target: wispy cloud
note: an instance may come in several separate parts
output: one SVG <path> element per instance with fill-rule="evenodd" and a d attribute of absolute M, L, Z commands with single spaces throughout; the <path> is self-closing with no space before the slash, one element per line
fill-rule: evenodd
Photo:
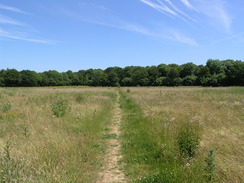
<path fill-rule="evenodd" d="M 27 25 L 23 23 L 12 19 L 6 16 L 0 14 L 0 24 L 7 24 L 21 26 Z"/>
<path fill-rule="evenodd" d="M 30 38 L 32 37 L 28 36 L 28 29 L 26 25 L 28 25 L 28 24 L 17 21 L 7 16 L 0 14 L 0 24 L 5 24 L 7 25 L 5 30 L 1 28 L 0 29 L 0 37 L 5 38 L 11 39 L 24 41 L 37 43 L 46 44 L 55 44 L 55 42 L 53 41 L 49 41 L 49 40 Z M 0 9 L 23 14 L 30 15 L 30 13 L 23 11 L 17 8 L 1 4 L 0 5 Z M 11 26 L 11 30 L 14 30 L 16 26 L 22 26 L 25 31 L 21 33 L 20 32 L 10 31 L 9 30 Z"/>
<path fill-rule="evenodd" d="M 176 16 L 177 14 L 176 12 L 171 9 L 163 3 L 162 2 L 158 3 L 155 3 L 149 0 L 140 0 L 141 2 L 149 6 L 162 13 L 168 16 L 172 17 L 172 15 Z"/>
<path fill-rule="evenodd" d="M 195 22 L 197 22 L 196 20 L 185 13 L 181 10 L 174 4 L 169 0 L 163 0 L 170 6 L 168 6 L 160 0 L 156 0 L 156 2 L 155 2 L 151 0 L 139 0 L 143 3 L 147 5 L 164 14 L 172 18 L 178 18 L 188 23 L 191 23 L 188 20 Z"/>
<path fill-rule="evenodd" d="M 91 16 L 76 14 L 74 12 L 70 12 L 70 13 L 65 12 L 65 14 L 80 21 L 98 25 L 103 26 L 134 32 L 139 34 L 155 38 L 162 39 L 166 39 L 171 40 L 185 44 L 193 46 L 197 46 L 198 45 L 196 41 L 192 38 L 185 35 L 179 31 L 171 29 L 167 27 L 163 27 L 153 26 L 152 27 L 144 26 L 141 24 L 135 23 L 125 20 L 120 17 L 116 16 L 110 9 L 106 9 L 102 8 L 102 9 L 106 11 L 106 13 L 99 16 L 100 15 L 96 10 L 96 15 L 95 17 L 93 13 Z M 143 3 L 157 10 L 158 11 L 166 14 L 173 17 L 178 16 L 176 12 L 171 9 L 159 0 L 155 0 L 159 3 L 155 3 L 149 0 L 139 0 Z M 95 12 L 94 9 L 97 10 L 98 6 L 99 5 L 82 4 L 79 5 L 82 6 L 88 6 L 93 9 L 91 11 L 88 15 L 92 14 L 91 13 L 91 12 Z"/>
<path fill-rule="evenodd" d="M 235 34 L 234 34 L 224 38 L 225 39 L 221 39 L 214 42 L 216 43 L 228 41 L 231 41 L 235 43 L 239 43 L 243 44 L 244 42 L 244 32 L 240 32 Z"/>
<path fill-rule="evenodd" d="M 217 26 L 223 28 L 226 32 L 231 33 L 231 30 L 232 20 L 231 16 L 226 9 L 226 8 L 225 4 L 226 2 L 222 0 L 214 0 L 208 1 L 210 0 L 207 0 L 203 1 L 199 1 L 199 10 L 207 16 L 209 17 L 212 22 L 213 26 Z"/>
<path fill-rule="evenodd" d="M 192 5 L 188 0 L 180 0 L 186 7 L 193 10 L 198 12 L 198 10 L 194 7 Z"/>
<path fill-rule="evenodd" d="M 181 14 L 187 18 L 193 21 L 193 22 L 197 22 L 195 19 L 188 15 L 186 13 L 181 10 L 169 0 L 165 0 L 175 11 Z"/>
<path fill-rule="evenodd" d="M 195 39 L 187 36 L 181 33 L 180 31 L 172 29 L 166 28 L 162 28 L 162 29 L 157 31 L 155 30 L 149 29 L 145 27 L 138 25 L 130 23 L 123 21 L 118 21 L 115 23 L 107 23 L 99 21 L 100 22 L 85 20 L 83 21 L 103 26 L 111 27 L 113 28 L 120 29 L 137 33 L 147 36 L 153 37 L 155 38 L 166 39 L 178 42 L 189 45 L 194 46 L 198 46 L 198 44 Z"/>
<path fill-rule="evenodd" d="M 194 39 L 183 34 L 179 31 L 175 30 L 169 30 L 168 33 L 169 33 L 168 38 L 169 39 L 179 42 L 190 45 L 194 46 L 198 46 L 198 44 L 195 39 Z"/>
<path fill-rule="evenodd" d="M 18 34 L 18 33 L 9 32 L 4 30 L 0 28 L 0 37 L 13 39 L 18 40 L 26 41 L 31 42 L 46 44 L 55 44 L 55 42 L 47 40 L 38 39 L 34 39 L 26 37 L 23 36 Z"/>
<path fill-rule="evenodd" d="M 162 31 L 156 31 L 150 30 L 140 26 L 132 25 L 126 25 L 120 28 L 122 28 L 131 31 L 136 32 L 141 34 L 158 38 L 171 40 L 185 44 L 193 46 L 197 46 L 199 44 L 194 39 L 183 34 L 179 31 L 178 30 L 170 29 L 166 28 L 161 30 Z"/>
<path fill-rule="evenodd" d="M 6 10 L 18 13 L 26 14 L 30 14 L 17 8 L 5 5 L 1 4 L 0 5 L 0 9 Z"/>

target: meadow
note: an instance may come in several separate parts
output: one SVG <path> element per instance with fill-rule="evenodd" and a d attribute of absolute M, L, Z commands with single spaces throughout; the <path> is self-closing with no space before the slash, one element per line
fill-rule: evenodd
<path fill-rule="evenodd" d="M 122 125 L 122 132 L 124 160 L 126 164 L 125 169 L 129 178 L 135 182 L 183 182 L 187 183 L 192 182 L 228 182 L 237 183 L 244 182 L 244 110 L 244 88 L 224 88 L 172 87 L 167 88 L 131 88 L 123 89 L 123 104 L 125 107 L 125 113 Z"/>
<path fill-rule="evenodd" d="M 121 151 L 122 159 L 120 164 L 129 182 L 155 183 L 160 182 L 171 183 L 188 182 L 231 182 L 235 183 L 244 182 L 244 122 L 244 88 L 240 87 L 213 88 L 193 87 L 137 87 L 123 88 L 99 87 L 95 88 L 89 87 L 57 88 L 0 88 L 0 182 L 84 182 L 88 183 L 97 182 L 99 173 L 103 166 L 107 148 L 106 133 L 113 117 L 114 105 L 118 102 L 121 109 L 120 136 L 118 138 L 121 144 Z M 119 101 L 115 100 L 119 94 Z"/>
<path fill-rule="evenodd" d="M 99 168 L 102 162 L 100 157 L 104 154 L 105 144 L 103 138 L 103 133 L 110 122 L 112 108 L 115 94 L 108 89 L 91 89 L 87 88 L 83 89 L 45 89 L 47 88 L 35 89 L 23 88 L 17 89 L 0 89 L 0 104 L 1 108 L 0 119 L 0 145 L 1 153 L 0 176 L 0 182 L 95 182 Z"/>

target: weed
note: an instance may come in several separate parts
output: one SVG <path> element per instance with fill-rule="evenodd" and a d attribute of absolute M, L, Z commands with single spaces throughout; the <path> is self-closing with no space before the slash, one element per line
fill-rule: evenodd
<path fill-rule="evenodd" d="M 8 111 L 12 109 L 12 105 L 10 104 L 5 104 L 0 108 L 0 112 L 2 112 L 3 113 Z"/>
<path fill-rule="evenodd" d="M 104 136 L 104 139 L 116 139 L 117 138 L 117 134 L 113 133 L 109 134 L 105 134 Z"/>
<path fill-rule="evenodd" d="M 206 173 L 206 180 L 208 183 L 212 183 L 214 181 L 215 167 L 216 167 L 215 162 L 215 152 L 214 150 L 210 150 L 208 154 L 208 156 L 205 160 L 205 161 L 207 164 L 205 169 Z"/>
<path fill-rule="evenodd" d="M 26 137 L 28 137 L 30 135 L 29 132 L 29 126 L 30 125 L 26 124 L 22 126 L 23 131 L 23 135 Z"/>
<path fill-rule="evenodd" d="M 51 105 L 51 109 L 54 115 L 58 117 L 62 117 L 63 116 L 69 111 L 70 107 L 67 100 L 63 99 L 64 98 L 59 98 L 57 102 L 52 104 Z"/>
<path fill-rule="evenodd" d="M 177 138 L 178 147 L 181 155 L 187 156 L 191 158 L 195 156 L 196 152 L 197 151 L 199 147 L 200 139 L 199 135 L 197 133 L 190 129 L 185 129 L 181 131 L 180 131 Z"/>
<path fill-rule="evenodd" d="M 78 94 L 75 99 L 77 103 L 81 103 L 84 102 L 85 98 L 84 99 L 84 95 L 80 94 Z"/>
<path fill-rule="evenodd" d="M 0 169 L 0 181 L 1 183 L 14 182 L 19 182 L 21 178 L 21 172 L 23 171 L 23 167 L 20 163 L 15 160 L 11 158 L 10 152 L 11 148 L 10 142 L 7 142 L 6 147 L 5 145 L 4 150 L 1 156 Z"/>
<path fill-rule="evenodd" d="M 128 94 L 129 92 L 130 94 L 130 89 L 129 88 L 126 90 Z"/>

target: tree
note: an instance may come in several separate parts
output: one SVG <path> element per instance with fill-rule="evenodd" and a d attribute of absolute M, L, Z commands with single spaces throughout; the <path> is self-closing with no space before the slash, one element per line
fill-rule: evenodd
<path fill-rule="evenodd" d="M 16 87 L 20 85 L 21 79 L 21 74 L 15 69 L 8 69 L 4 72 L 3 77 L 4 81 L 4 85 L 8 87 Z"/>
<path fill-rule="evenodd" d="M 195 71 L 197 67 L 196 65 L 190 62 L 190 63 L 183 64 L 181 67 L 182 69 L 180 73 L 180 76 L 183 78 L 187 76 L 191 76 L 194 75 Z"/>
<path fill-rule="evenodd" d="M 108 86 L 120 86 L 120 80 L 118 72 L 119 71 L 121 70 L 117 67 L 110 67 L 105 70 L 106 75 L 107 73 L 108 83 L 107 82 Z"/>
<path fill-rule="evenodd" d="M 206 64 L 207 67 L 209 68 L 210 72 L 212 75 L 217 74 L 226 73 L 224 72 L 225 70 L 225 65 L 223 64 L 224 63 L 218 60 L 215 60 L 209 59 Z"/>
<path fill-rule="evenodd" d="M 0 87 L 4 87 L 5 86 L 4 79 L 4 73 L 5 71 L 4 70 L 0 70 Z"/>
<path fill-rule="evenodd" d="M 45 79 L 47 79 L 47 85 L 50 86 L 59 86 L 63 85 L 63 78 L 62 73 L 60 73 L 54 70 L 51 70 L 47 71 L 43 73 L 46 77 Z"/>
<path fill-rule="evenodd" d="M 244 62 L 238 61 L 231 61 L 229 60 L 225 62 L 226 69 L 225 74 L 226 72 L 225 85 L 231 86 L 235 85 L 244 86 Z"/>
<path fill-rule="evenodd" d="M 132 75 L 132 82 L 134 86 L 147 86 L 149 82 L 148 76 L 149 76 L 148 72 L 147 72 L 146 68 L 140 67 L 142 68 L 138 68 Z"/>
<path fill-rule="evenodd" d="M 190 76 L 186 76 L 183 80 L 183 85 L 186 86 L 195 86 L 196 84 L 197 77 L 192 75 L 188 75 Z"/>
<path fill-rule="evenodd" d="M 80 83 L 78 75 L 76 72 L 72 72 L 71 70 L 68 70 L 66 73 L 69 79 L 70 83 L 70 85 L 80 85 Z"/>
<path fill-rule="evenodd" d="M 163 85 L 163 81 L 164 77 L 158 77 L 155 81 L 155 85 L 158 86 L 162 86 Z"/>
<path fill-rule="evenodd" d="M 178 68 L 172 67 L 169 72 L 168 75 L 169 78 L 174 79 L 179 77 L 180 75 L 179 71 L 176 69 Z"/>
<path fill-rule="evenodd" d="M 206 86 L 208 82 L 210 75 L 211 75 L 208 67 L 204 66 L 199 66 L 198 69 L 197 77 L 196 81 L 196 85 L 201 85 Z"/>
<path fill-rule="evenodd" d="M 168 74 L 171 68 L 170 67 L 170 66 L 163 64 L 159 64 L 161 65 L 158 65 L 159 76 L 165 77 L 169 75 Z"/>
<path fill-rule="evenodd" d="M 38 74 L 34 71 L 27 70 L 23 70 L 20 72 L 21 76 L 21 81 L 20 86 L 29 87 L 38 86 Z"/>
<path fill-rule="evenodd" d="M 126 77 L 122 79 L 121 84 L 123 86 L 133 86 L 133 83 L 131 78 L 130 77 Z"/>
<path fill-rule="evenodd" d="M 99 69 L 95 69 L 97 70 L 93 70 L 92 85 L 93 86 L 106 86 L 108 81 L 108 77 L 107 74 L 105 74 L 103 70 Z"/>
<path fill-rule="evenodd" d="M 64 86 L 70 86 L 71 84 L 71 80 L 69 78 L 68 74 L 65 72 L 61 73 L 62 75 L 62 81 L 61 85 Z"/>
<path fill-rule="evenodd" d="M 149 77 L 148 75 L 149 83 L 147 84 L 154 86 L 158 85 L 156 84 L 156 80 L 159 76 L 159 71 L 157 67 L 156 66 L 152 66 L 150 67 L 146 67 L 146 68 L 148 72 Z"/>

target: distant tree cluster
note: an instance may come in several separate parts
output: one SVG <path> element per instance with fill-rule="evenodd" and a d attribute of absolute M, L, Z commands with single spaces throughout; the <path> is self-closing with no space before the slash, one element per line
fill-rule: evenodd
<path fill-rule="evenodd" d="M 18 71 L 15 69 L 0 70 L 0 87 L 21 87 L 48 86 L 73 86 L 77 85 L 96 86 L 244 86 L 244 62 L 241 61 L 227 60 L 222 61 L 209 59 L 205 66 L 201 65 L 196 65 L 192 63 L 187 63 L 182 65 L 172 64 L 167 65 L 165 64 L 161 64 L 157 66 L 149 66 L 145 67 L 135 66 L 128 66 L 124 68 L 116 67 L 110 67 L 104 70 L 98 69 L 79 70 L 78 72 L 69 71 L 60 73 L 54 70 L 47 71 L 40 73 L 34 71 L 26 70 Z"/>

